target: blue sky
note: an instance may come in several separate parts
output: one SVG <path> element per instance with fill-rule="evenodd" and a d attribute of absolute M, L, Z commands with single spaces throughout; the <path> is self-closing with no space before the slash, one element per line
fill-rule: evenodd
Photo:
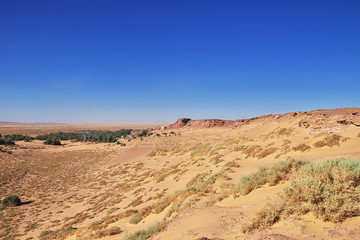
<path fill-rule="evenodd" d="M 258 115 L 325 108 L 360 107 L 360 1 L 274 0 L 224 1 L 198 0 L 184 1 L 143 1 L 41 0 L 0 0 L 0 121 L 41 122 L 172 122 L 181 117 L 234 119 L 252 117 Z"/>

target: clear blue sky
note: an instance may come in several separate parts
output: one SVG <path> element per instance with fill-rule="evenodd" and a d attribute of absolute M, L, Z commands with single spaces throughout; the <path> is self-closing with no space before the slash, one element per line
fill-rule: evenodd
<path fill-rule="evenodd" d="M 174 122 L 178 117 L 238 119 L 265 114 L 325 108 L 350 107 L 360 107 L 360 1 L 275 0 L 223 1 L 203 0 L 179 1 L 133 0 L 125 1 L 95 0 L 0 0 L 0 121 L 43 122 Z"/>

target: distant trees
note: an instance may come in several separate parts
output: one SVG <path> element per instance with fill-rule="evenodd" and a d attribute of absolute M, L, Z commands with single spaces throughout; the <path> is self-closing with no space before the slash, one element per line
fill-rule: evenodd
<path fill-rule="evenodd" d="M 50 138 L 46 139 L 43 143 L 43 144 L 48 145 L 61 145 L 61 143 L 59 139 L 55 138 Z"/>
<path fill-rule="evenodd" d="M 147 131 L 145 130 L 143 130 L 136 135 L 139 137 L 143 137 L 147 136 Z"/>
<path fill-rule="evenodd" d="M 21 135 L 21 134 L 3 135 L 0 134 L 0 145 L 11 145 L 15 144 L 14 141 L 19 141 L 23 140 L 28 141 L 35 139 L 33 137 Z"/>
<path fill-rule="evenodd" d="M 53 133 L 41 135 L 36 136 L 35 139 L 40 140 L 56 139 L 61 140 L 76 140 L 80 141 L 83 139 L 83 135 L 81 133 L 69 132 L 71 133 L 58 132 L 57 133 Z"/>
<path fill-rule="evenodd" d="M 14 145 L 15 143 L 9 139 L 4 138 L 0 138 L 0 145 Z"/>
<path fill-rule="evenodd" d="M 69 133 L 62 132 L 52 133 L 40 135 L 33 137 L 19 134 L 7 135 L 0 135 L 0 145 L 11 145 L 15 144 L 14 141 L 26 141 L 39 140 L 43 140 L 45 145 L 61 145 L 60 141 L 65 140 L 70 140 L 91 142 L 95 142 L 112 143 L 117 141 L 117 138 L 125 138 L 132 134 L 132 129 L 120 129 L 122 130 L 110 131 L 100 131 L 74 132 L 67 132 Z M 144 130 L 140 132 L 141 136 L 146 136 L 146 131 Z"/>

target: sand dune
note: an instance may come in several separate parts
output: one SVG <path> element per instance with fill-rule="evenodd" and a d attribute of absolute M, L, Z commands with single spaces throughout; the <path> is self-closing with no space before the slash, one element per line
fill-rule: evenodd
<path fill-rule="evenodd" d="M 27 204 L 0 210 L 0 235 L 2 239 L 137 239 L 128 236 L 139 231 L 155 240 L 168 239 L 354 239 L 360 238 L 360 216 L 350 217 L 342 222 L 334 223 L 316 218 L 313 213 L 295 214 L 279 219 L 275 224 L 244 233 L 242 228 L 253 219 L 257 212 L 270 202 L 276 200 L 285 187 L 289 186 L 293 177 L 279 180 L 276 184 L 263 184 L 245 195 L 235 191 L 234 186 L 245 176 L 256 172 L 260 167 L 271 166 L 275 163 L 291 158 L 319 163 L 335 158 L 360 160 L 360 108 L 289 113 L 282 115 L 269 115 L 251 119 L 231 121 L 217 120 L 179 120 L 164 130 L 156 129 L 154 135 L 129 141 L 120 139 L 126 146 L 113 143 L 88 143 L 65 141 L 63 146 L 44 146 L 41 141 L 17 142 L 15 147 L 4 147 L 6 151 L 0 153 L 2 167 L 0 177 L 0 197 L 17 194 Z M 86 126 L 62 125 L 51 126 L 7 125 L 0 125 L 0 133 L 39 133 L 63 130 L 72 131 Z M 118 125 L 100 126 L 90 125 L 86 128 L 115 130 L 126 126 Z M 155 125 L 144 125 L 140 127 L 155 127 Z"/>

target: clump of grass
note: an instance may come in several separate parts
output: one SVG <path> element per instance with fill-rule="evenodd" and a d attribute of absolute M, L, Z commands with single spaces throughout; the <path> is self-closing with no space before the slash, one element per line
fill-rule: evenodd
<path fill-rule="evenodd" d="M 279 136 L 288 136 L 293 135 L 291 134 L 295 131 L 294 130 L 293 128 L 282 128 L 275 133 Z"/>
<path fill-rule="evenodd" d="M 297 151 L 303 152 L 309 150 L 307 149 L 311 149 L 311 147 L 305 144 L 300 144 L 292 148 L 292 150 Z"/>
<path fill-rule="evenodd" d="M 331 134 L 331 135 L 324 137 L 323 140 L 315 142 L 313 145 L 315 146 L 313 147 L 320 148 L 326 146 L 332 147 L 336 146 L 340 146 L 340 142 L 344 142 L 348 139 L 336 134 Z"/>
<path fill-rule="evenodd" d="M 252 174 L 242 177 L 240 181 L 237 185 L 233 186 L 234 193 L 239 193 L 245 195 L 258 188 L 266 184 L 268 184 L 272 186 L 277 184 L 281 181 L 289 179 L 291 175 L 295 172 L 302 166 L 308 164 L 308 162 L 293 159 L 289 159 L 285 161 L 281 161 L 269 167 L 262 167 L 256 172 Z"/>
<path fill-rule="evenodd" d="M 205 178 L 202 178 L 197 181 L 192 185 L 187 187 L 185 190 L 185 192 L 193 191 L 197 192 L 201 192 L 208 193 L 212 189 L 212 185 L 216 182 L 217 179 L 221 178 L 229 180 L 228 179 L 230 178 L 224 173 L 229 169 L 223 169 L 218 172 L 212 175 L 205 180 Z"/>
<path fill-rule="evenodd" d="M 265 149 L 258 154 L 257 157 L 259 158 L 263 158 L 267 157 L 267 156 L 272 154 L 276 152 L 277 150 L 277 148 L 271 147 L 266 149 Z"/>
<path fill-rule="evenodd" d="M 56 233 L 56 236 L 65 238 L 67 236 L 73 231 L 77 229 L 78 228 L 75 228 L 70 225 L 65 225 L 60 231 Z M 51 234 L 46 235 L 49 236 L 53 234 Z M 50 237 L 49 239 L 51 239 Z"/>
<path fill-rule="evenodd" d="M 239 146 L 235 146 L 233 150 L 234 152 L 243 151 L 247 148 L 243 145 L 237 145 Z"/>
<path fill-rule="evenodd" d="M 129 223 L 131 224 L 135 224 L 139 223 L 142 219 L 146 217 L 152 212 L 153 208 L 153 206 L 148 206 L 144 208 L 143 208 L 138 212 L 132 215 L 130 219 L 129 218 Z"/>
<path fill-rule="evenodd" d="M 211 149 L 211 147 L 209 143 L 205 144 L 199 144 L 194 147 L 195 148 L 190 149 L 191 153 L 190 151 L 190 155 L 193 159 L 193 157 L 199 157 L 207 155 Z"/>
<path fill-rule="evenodd" d="M 138 197 L 135 199 L 130 203 L 129 204 L 127 207 L 131 207 L 129 206 L 135 207 L 143 203 L 143 199 L 142 201 L 141 197 Z"/>
<path fill-rule="evenodd" d="M 231 168 L 237 168 L 242 167 L 240 165 L 233 160 L 234 161 L 227 162 L 224 166 L 224 167 Z"/>
<path fill-rule="evenodd" d="M 38 237 L 40 240 L 44 240 L 49 238 L 46 237 L 53 232 L 52 231 L 46 230 L 42 232 L 41 232 Z"/>
<path fill-rule="evenodd" d="M 164 222 L 160 222 L 162 223 L 158 223 L 151 226 L 145 230 L 141 230 L 129 235 L 125 236 L 126 237 L 122 240 L 145 240 L 149 238 L 153 235 L 162 230 L 164 226 Z"/>
<path fill-rule="evenodd" d="M 267 227 L 272 225 L 278 221 L 292 214 L 305 214 L 311 211 L 316 218 L 336 223 L 341 222 L 348 218 L 360 215 L 359 200 L 360 202 L 360 161 L 356 160 L 341 160 L 335 159 L 330 161 L 319 164 L 313 163 L 309 163 L 305 164 L 301 167 L 297 176 L 291 183 L 290 187 L 284 189 L 283 193 L 279 195 L 279 199 L 260 210 L 250 224 L 243 226 L 243 232 L 248 232 L 261 227 Z"/>
<path fill-rule="evenodd" d="M 15 195 L 11 195 L 13 196 L 9 196 L 3 199 L 1 203 L 3 209 L 7 207 L 15 207 L 21 205 L 21 201 L 19 197 Z"/>
<path fill-rule="evenodd" d="M 246 157 L 246 158 L 251 157 L 256 157 L 257 154 L 263 150 L 261 146 L 257 145 L 253 145 L 253 146 L 247 148 L 244 152 L 244 154 L 248 155 Z"/>
<path fill-rule="evenodd" d="M 101 230 L 96 232 L 94 236 L 96 238 L 100 238 L 108 236 L 112 236 L 120 233 L 123 231 L 118 227 L 114 227 L 116 226 L 112 227 L 108 229 Z"/>
<path fill-rule="evenodd" d="M 204 180 L 208 175 L 208 173 L 200 173 L 202 174 L 198 174 L 193 178 L 186 184 L 186 188 L 188 188 L 192 186 L 197 185 L 202 182 L 204 181 Z"/>
<path fill-rule="evenodd" d="M 180 191 L 176 191 L 175 193 L 167 197 L 161 201 L 159 201 L 155 204 L 154 205 L 154 210 L 156 214 L 160 213 L 161 212 L 173 202 L 182 192 Z"/>
<path fill-rule="evenodd" d="M 138 212 L 131 216 L 130 220 L 129 218 L 129 223 L 131 224 L 135 224 L 139 223 L 142 219 L 142 218 L 139 212 Z"/>
<path fill-rule="evenodd" d="M 294 130 L 293 128 L 278 128 L 274 130 L 267 135 L 267 138 L 271 138 L 283 136 L 291 136 L 293 134 Z"/>

